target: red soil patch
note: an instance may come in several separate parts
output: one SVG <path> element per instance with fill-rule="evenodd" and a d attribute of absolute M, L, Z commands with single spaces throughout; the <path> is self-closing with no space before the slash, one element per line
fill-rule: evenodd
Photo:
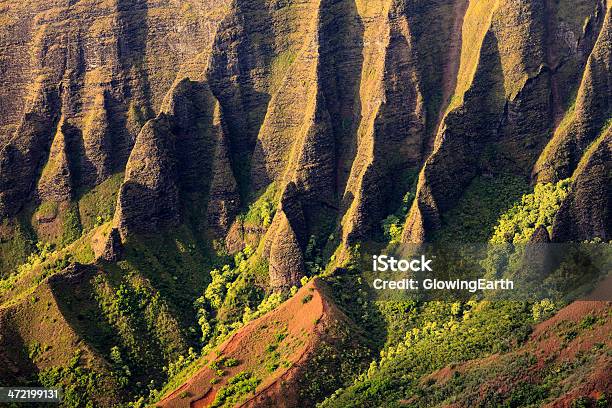
<path fill-rule="evenodd" d="M 612 302 L 592 301 L 577 301 L 560 310 L 555 316 L 537 325 L 534 329 L 528 341 L 520 348 L 510 353 L 510 356 L 533 355 L 537 358 L 537 362 L 521 371 L 502 377 L 483 378 L 479 388 L 479 395 L 484 398 L 492 392 L 504 394 L 512 392 L 516 384 L 540 380 L 545 367 L 555 363 L 575 361 L 581 353 L 589 353 L 597 345 L 604 345 L 608 348 L 612 348 L 612 321 L 611 317 Z M 604 393 L 609 396 L 612 392 L 612 356 L 603 353 L 593 365 L 593 369 L 585 376 L 571 376 L 562 381 L 570 386 L 568 392 L 547 405 L 549 407 L 570 407 L 577 398 L 585 396 L 595 400 Z M 465 362 L 461 364 L 448 366 L 434 372 L 421 381 L 422 385 L 432 380 L 441 386 L 451 379 L 455 372 L 462 374 L 467 373 L 475 369 L 499 364 L 500 359 L 507 357 L 496 354 L 484 358 Z M 593 324 L 582 325 L 588 315 L 593 317 Z M 415 401 L 404 401 L 409 404 Z M 454 406 L 464 406 L 460 403 Z"/>
<path fill-rule="evenodd" d="M 572 407 L 574 401 L 581 397 L 587 397 L 593 400 L 597 400 L 605 393 L 608 398 L 612 389 L 612 357 L 608 356 L 602 356 L 597 363 L 597 369 L 589 375 L 588 380 L 573 385 L 573 389 L 564 395 L 548 404 L 544 407 L 557 408 L 568 408 Z"/>
<path fill-rule="evenodd" d="M 301 289 L 298 293 L 273 311 L 247 324 L 227 340 L 205 359 L 209 362 L 214 361 L 221 356 L 238 360 L 239 364 L 234 367 L 220 367 L 226 373 L 221 377 L 217 376 L 214 370 L 207 365 L 194 374 L 188 381 L 162 399 L 156 405 L 163 408 L 186 407 L 207 407 L 213 402 L 219 390 L 227 384 L 228 379 L 243 371 L 253 373 L 262 380 L 256 390 L 255 395 L 243 402 L 242 406 L 255 406 L 258 400 L 264 399 L 268 400 L 286 391 L 285 384 L 290 381 L 302 363 L 307 360 L 307 356 L 315 346 L 325 319 L 330 309 L 328 304 L 321 292 L 318 281 L 314 280 Z M 278 342 L 278 350 L 284 363 L 271 373 L 265 369 L 266 359 L 269 354 L 268 346 Z M 283 400 L 289 401 L 293 400 L 290 395 L 283 395 Z M 286 335 L 281 341 L 277 341 L 281 333 Z M 219 383 L 211 384 L 213 378 L 219 379 Z"/>

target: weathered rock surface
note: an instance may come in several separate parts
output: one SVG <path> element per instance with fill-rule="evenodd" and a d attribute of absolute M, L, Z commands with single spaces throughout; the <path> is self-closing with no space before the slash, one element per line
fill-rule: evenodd
<path fill-rule="evenodd" d="M 176 183 L 177 175 L 175 153 L 175 142 L 170 130 L 170 120 L 165 114 L 148 122 L 139 134 L 127 164 L 126 169 L 125 181 L 120 189 L 115 222 L 124 239 L 131 233 L 155 232 L 165 227 L 173 226 L 179 224 L 178 203 L 178 187 Z"/>
<path fill-rule="evenodd" d="M 178 3 L 141 0 L 124 0 L 112 1 L 86 0 L 75 2 L 52 0 L 47 2 L 10 2 L 2 6 L 0 22 L 0 161 L 0 217 L 13 216 L 34 196 L 43 165 L 49 161 L 51 141 L 61 116 L 73 189 L 90 188 L 105 179 L 109 174 L 123 170 L 137 134 L 146 121 L 160 111 L 164 97 L 175 81 L 188 75 L 197 80 L 205 73 L 216 28 L 226 12 L 226 0 L 216 0 L 205 4 L 192 1 Z"/>
<path fill-rule="evenodd" d="M 570 17 L 564 4 L 556 8 L 545 2 L 493 1 L 480 4 L 470 3 L 464 19 L 463 47 L 455 95 L 438 133 L 432 154 L 427 158 L 419 179 L 417 194 L 405 226 L 403 240 L 407 242 L 421 242 L 428 239 L 440 226 L 440 215 L 452 208 L 475 176 L 482 174 L 498 174 L 506 172 L 525 176 L 530 173 L 543 149 L 546 157 L 551 157 L 547 152 L 555 150 L 569 152 L 565 147 L 558 148 L 558 141 L 550 138 L 556 127 L 559 111 L 571 105 L 571 93 L 567 92 L 567 87 L 579 88 L 582 75 L 582 67 L 587 64 L 584 83 L 589 81 L 589 66 L 606 54 L 606 22 L 593 49 L 588 48 L 602 24 L 604 14 L 610 15 L 609 6 L 602 2 L 578 6 Z M 599 66 L 596 82 L 610 83 L 605 67 L 609 62 L 609 58 Z M 607 84 L 597 88 L 606 93 L 602 100 L 602 107 L 608 104 Z M 564 41 L 553 41 L 550 37 L 552 32 L 556 38 L 561 36 Z M 590 24 L 581 24 L 586 19 Z M 546 161 L 540 157 L 539 163 Z"/>
<path fill-rule="evenodd" d="M 598 157 L 584 158 L 612 115 L 610 53 L 612 45 L 610 3 L 605 1 L 445 0 L 330 0 L 173 2 L 141 0 L 61 2 L 55 0 L 43 5 L 10 4 L 0 34 L 0 117 L 0 215 L 14 217 L 31 201 L 67 202 L 116 173 L 125 171 L 114 222 L 124 240 L 132 233 L 150 233 L 185 223 L 216 238 L 228 238 L 228 247 L 236 249 L 264 238 L 264 256 L 269 256 L 272 281 L 283 287 L 304 272 L 305 244 L 312 235 L 324 243 L 330 236 L 346 245 L 381 237 L 381 221 L 400 208 L 405 193 L 411 189 L 408 175 L 418 174 L 416 196 L 405 222 L 403 242 L 428 241 L 476 177 L 509 174 L 538 182 L 553 181 L 576 174 L 575 186 L 605 175 L 586 163 Z M 235 216 L 273 183 L 279 193 L 272 198 L 280 203 L 271 226 L 245 225 Z M 577 188 L 561 213 L 576 212 L 579 201 L 604 195 L 604 182 L 589 181 L 590 188 Z M 585 231 L 592 227 L 601 235 L 607 228 L 583 219 Z"/>
<path fill-rule="evenodd" d="M 609 123 L 612 116 L 612 13 L 609 7 L 606 13 L 604 8 L 600 6 L 598 12 L 585 28 L 585 30 L 595 31 L 599 28 L 597 40 L 588 59 L 575 101 L 575 105 L 569 109 L 535 166 L 533 171 L 535 179 L 540 182 L 549 182 L 571 177 L 587 148 L 597 137 L 605 125 Z"/>
<path fill-rule="evenodd" d="M 303 254 L 306 244 L 306 225 L 298 191 L 295 183 L 288 183 L 283 193 L 279 207 L 269 231 L 269 273 L 271 286 L 276 289 L 288 289 L 292 286 L 298 284 L 301 277 L 305 275 L 305 267 Z"/>
<path fill-rule="evenodd" d="M 207 221 L 220 237 L 225 233 L 239 206 L 239 198 L 236 184 L 228 157 L 226 137 L 218 104 L 204 83 L 185 79 L 176 84 L 157 118 L 148 121 L 138 136 L 126 167 L 125 180 L 119 192 L 115 222 L 124 240 L 131 233 L 152 233 L 168 227 L 176 226 L 182 221 L 190 221 L 181 216 L 185 211 L 195 213 L 196 228 L 204 228 Z"/>
<path fill-rule="evenodd" d="M 574 240 L 583 241 L 598 238 L 606 242 L 612 239 L 612 128 L 610 128 L 600 136 L 586 152 L 573 176 L 574 181 L 570 192 L 560 208 L 553 225 L 552 240 L 559 242 Z"/>

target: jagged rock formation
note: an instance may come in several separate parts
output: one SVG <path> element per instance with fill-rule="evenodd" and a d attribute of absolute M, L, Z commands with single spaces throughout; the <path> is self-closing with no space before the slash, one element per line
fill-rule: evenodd
<path fill-rule="evenodd" d="M 175 181 L 177 176 L 176 169 L 176 161 L 174 155 L 175 144 L 170 129 L 170 119 L 165 115 L 161 115 L 157 119 L 148 122 L 139 134 L 127 164 L 125 180 L 119 193 L 117 211 L 115 215 L 117 227 L 125 238 L 129 233 L 148 232 L 153 232 L 165 227 L 179 224 L 178 203 L 178 187 Z"/>
<path fill-rule="evenodd" d="M 112 173 L 123 170 L 137 134 L 145 121 L 158 112 L 166 94 L 176 79 L 188 75 L 197 80 L 205 72 L 216 27 L 224 14 L 225 2 L 221 0 L 206 3 L 186 2 L 179 4 L 141 0 L 121 0 L 106 2 L 87 0 L 76 2 L 55 0 L 37 4 L 14 2 L 3 6 L 0 35 L 0 150 L 1 175 L 0 212 L 1 217 L 14 216 L 32 196 L 45 163 L 51 160 L 49 152 L 53 136 L 60 133 L 57 129 L 60 125 L 66 146 L 65 160 L 71 169 L 70 179 L 73 189 L 93 186 Z"/>
<path fill-rule="evenodd" d="M 599 135 L 603 126 L 612 118 L 612 16 L 609 11 L 604 16 L 602 7 L 598 7 L 595 17 L 585 27 L 585 35 L 590 34 L 599 20 L 604 20 L 598 36 L 587 63 L 574 106 L 570 108 L 534 168 L 534 175 L 538 181 L 552 181 L 570 177 L 587 148 Z"/>
<path fill-rule="evenodd" d="M 114 227 L 109 234 L 105 244 L 102 252 L 99 257 L 99 258 L 109 262 L 117 261 L 120 255 L 121 251 L 121 240 L 119 230 Z"/>
<path fill-rule="evenodd" d="M 339 267 L 353 255 L 389 244 L 388 220 L 398 218 L 392 243 L 421 243 L 438 239 L 462 204 L 476 181 L 517 179 L 525 185 L 571 179 L 571 188 L 550 225 L 534 230 L 524 261 L 545 270 L 552 258 L 538 247 L 554 242 L 612 239 L 610 211 L 612 178 L 612 0 L 144 0 L 53 0 L 34 2 L 6 0 L 0 4 L 0 258 L 0 279 L 13 274 L 0 291 L 0 379 L 13 378 L 17 372 L 32 374 L 69 364 L 66 348 L 82 344 L 84 366 L 95 367 L 108 382 L 94 402 L 111 407 L 124 396 L 118 383 L 126 368 L 112 358 L 114 341 L 135 370 L 128 378 L 142 384 L 139 394 L 172 369 L 163 370 L 201 340 L 196 328 L 228 330 L 254 312 L 264 292 L 287 291 L 304 276 Z M 213 252 L 225 248 L 232 254 L 248 246 L 252 249 L 237 256 L 236 266 L 220 274 L 240 274 L 219 285 L 219 308 L 191 313 L 194 299 L 200 300 L 216 264 Z M 276 405 L 286 386 L 309 380 L 297 366 L 289 383 L 278 382 L 249 403 Z M 311 306 L 305 287 L 284 319 L 295 324 L 294 312 Z M 49 335 L 50 352 L 34 359 L 24 351 Z M 218 390 L 210 381 L 217 371 L 206 369 L 206 387 Z M 63 271 L 67 261 L 92 264 Z M 248 364 L 267 370 L 252 353 Z M 265 350 L 257 334 L 247 342 Z M 311 330 L 325 328 L 313 319 L 307 322 Z M 316 403 L 296 395 L 289 401 Z M 496 192 L 487 191 L 487 201 L 496 201 Z"/>
<path fill-rule="evenodd" d="M 464 45 L 455 96 L 458 100 L 451 104 L 441 126 L 432 155 L 427 159 L 420 176 L 416 199 L 406 223 L 404 238 L 405 242 L 423 241 L 440 226 L 440 214 L 452 207 L 466 187 L 476 175 L 489 172 L 496 168 L 524 175 L 536 164 L 535 174 L 539 174 L 545 162 L 565 167 L 556 159 L 549 159 L 562 152 L 578 157 L 592 138 L 572 131 L 557 130 L 557 135 L 564 134 L 569 138 L 583 141 L 574 155 L 571 148 L 558 140 L 561 136 L 550 137 L 556 128 L 559 112 L 572 104 L 570 89 L 580 87 L 577 104 L 593 111 L 594 119 L 583 132 L 596 134 L 610 116 L 608 87 L 610 70 L 608 57 L 610 6 L 603 2 L 587 5 L 581 3 L 570 16 L 564 4 L 555 9 L 549 2 L 496 1 L 470 4 L 465 17 L 464 28 Z M 552 181 L 571 175 L 571 159 L 566 170 L 557 172 Z M 599 83 L 597 87 L 604 94 L 591 100 L 589 88 Z M 586 63 L 584 79 L 580 80 L 582 68 Z M 547 181 L 547 176 L 539 176 L 538 181 Z"/>
<path fill-rule="evenodd" d="M 2 49 L 0 63 L 5 73 L 0 92 L 0 215 L 13 218 L 32 202 L 67 202 L 116 173 L 125 171 L 125 180 L 119 191 L 114 222 L 124 241 L 132 234 L 150 233 L 186 223 L 219 239 L 229 234 L 228 247 L 239 248 L 245 244 L 235 237 L 248 229 L 250 241 L 262 240 L 263 255 L 269 260 L 273 287 L 285 287 L 304 273 L 305 247 L 311 234 L 345 246 L 379 237 L 381 220 L 396 211 L 409 188 L 407 174 L 418 174 L 416 197 L 404 225 L 403 242 L 428 241 L 441 225 L 441 216 L 453 208 L 475 177 L 511 174 L 538 182 L 555 181 L 575 174 L 575 188 L 560 214 L 554 239 L 584 239 L 608 234 L 606 210 L 598 208 L 587 222 L 578 202 L 594 197 L 604 207 L 606 162 L 588 152 L 611 118 L 611 14 L 609 1 L 489 0 L 485 1 L 313 0 L 282 2 L 237 0 L 179 4 L 141 0 L 121 0 L 107 4 L 86 0 L 65 4 L 57 0 L 41 6 L 10 5 L 0 39 Z M 236 214 L 274 182 L 278 207 L 270 228 L 243 224 Z M 561 217 L 576 223 L 578 214 L 585 231 L 564 236 Z M 26 11 L 37 17 L 26 20 Z"/>
<path fill-rule="evenodd" d="M 305 268 L 303 254 L 306 244 L 306 225 L 297 187 L 294 183 L 289 183 L 282 195 L 280 207 L 269 230 L 269 250 L 268 248 L 270 282 L 273 288 L 282 289 L 287 289 L 298 283 L 301 277 L 305 275 Z"/>
<path fill-rule="evenodd" d="M 561 242 L 569 240 L 590 240 L 594 238 L 599 238 L 605 242 L 609 241 L 612 236 L 612 173 L 611 169 L 612 157 L 612 127 L 605 132 L 591 145 L 579 164 L 574 174 L 573 188 L 559 210 L 554 223 L 552 236 L 555 241 Z"/>
<path fill-rule="evenodd" d="M 212 227 L 221 233 L 226 231 L 239 206 L 237 187 L 229 162 L 225 134 L 219 109 L 205 84 L 184 79 L 175 86 L 162 113 L 145 125 L 139 134 L 127 164 L 125 179 L 119 193 L 115 221 L 124 239 L 131 233 L 141 233 L 154 232 L 164 228 L 178 225 L 181 220 L 181 196 L 183 206 L 189 205 L 188 201 L 195 199 L 205 201 L 197 204 L 205 208 L 208 200 L 209 207 L 207 215 Z"/>

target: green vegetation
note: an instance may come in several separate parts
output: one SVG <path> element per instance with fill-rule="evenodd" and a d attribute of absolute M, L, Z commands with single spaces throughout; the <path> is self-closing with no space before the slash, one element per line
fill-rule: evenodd
<path fill-rule="evenodd" d="M 246 395 L 252 392 L 254 392 L 261 381 L 248 372 L 241 372 L 228 380 L 228 384 L 219 390 L 211 406 L 212 407 L 232 406 L 240 401 Z"/>
<path fill-rule="evenodd" d="M 404 225 L 409 211 L 415 196 L 418 177 L 418 172 L 411 169 L 392 177 L 395 187 L 399 191 L 390 198 L 390 207 L 396 210 L 381 221 L 382 232 L 382 236 L 377 232 L 376 240 L 382 240 L 392 245 L 400 243 Z M 401 196 L 398 194 L 402 191 L 407 191 Z"/>
<path fill-rule="evenodd" d="M 556 214 L 562 202 L 568 194 L 571 184 L 571 179 L 566 179 L 555 184 L 551 183 L 536 185 L 533 193 L 523 195 L 519 203 L 513 206 L 501 216 L 497 225 L 494 229 L 494 233 L 491 242 L 497 244 L 508 242 L 515 243 L 527 243 L 537 228 L 542 226 L 548 229 L 549 233 Z"/>
<path fill-rule="evenodd" d="M 93 407 L 92 398 L 102 396 L 107 389 L 102 382 L 101 375 L 80 366 L 81 351 L 77 350 L 66 367 L 55 367 L 43 370 L 38 375 L 38 379 L 41 385 L 45 387 L 61 387 L 63 391 L 63 397 L 62 406 L 71 408 L 84 407 Z M 105 397 L 112 397 L 108 395 Z"/>
<path fill-rule="evenodd" d="M 295 60 L 297 55 L 293 50 L 287 50 L 282 52 L 275 56 L 271 63 L 271 88 L 273 92 L 277 88 L 282 84 L 282 80 L 287 70 Z"/>
<path fill-rule="evenodd" d="M 87 231 L 101 225 L 106 222 L 112 220 L 114 214 L 117 196 L 120 186 L 123 180 L 123 173 L 118 173 L 113 175 L 89 191 L 85 192 L 78 200 L 78 204 L 80 219 L 84 230 Z"/>
<path fill-rule="evenodd" d="M 246 306 L 244 311 L 243 318 L 243 323 L 246 323 L 259 317 L 273 310 L 286 300 L 286 295 L 280 292 L 275 292 L 265 297 L 262 301 L 257 307 L 257 309 L 253 311 L 249 306 Z"/>
<path fill-rule="evenodd" d="M 230 262 L 217 269 L 213 269 L 210 274 L 212 280 L 204 290 L 204 294 L 196 299 L 193 304 L 197 315 L 202 334 L 201 341 L 205 343 L 213 337 L 224 336 L 230 331 L 239 327 L 244 323 L 270 310 L 280 304 L 280 300 L 274 293 L 264 300 L 263 292 L 257 283 L 260 276 L 267 277 L 267 265 L 261 262 L 251 247 L 247 246 L 244 250 L 237 253 Z M 251 309 L 257 306 L 256 313 Z"/>
<path fill-rule="evenodd" d="M 65 246 L 75 241 L 81 237 L 82 229 L 78 211 L 78 206 L 75 204 L 71 204 L 68 208 L 64 216 L 62 228 L 61 238 L 59 242 L 60 246 Z"/>
<path fill-rule="evenodd" d="M 483 243 L 488 242 L 494 231 L 493 229 L 501 215 L 510 208 L 522 195 L 527 193 L 528 185 L 525 179 L 511 175 L 503 175 L 492 178 L 480 176 L 474 179 L 453 209 L 442 215 L 442 228 L 435 234 L 434 241 L 445 243 L 454 243 L 458 242 L 467 243 Z"/>
<path fill-rule="evenodd" d="M 18 220 L 12 221 L 5 219 L 0 223 L 0 231 L 3 231 L 0 235 L 0 279 L 4 278 L 14 271 L 18 265 L 26 262 L 28 256 L 35 248 L 35 238 L 33 233 L 27 224 Z"/>
<path fill-rule="evenodd" d="M 423 375 L 451 363 L 472 359 L 490 354 L 508 351 L 516 344 L 521 344 L 527 337 L 531 322 L 531 311 L 526 303 L 518 302 L 477 302 L 471 301 L 458 308 L 452 304 L 440 302 L 429 302 L 419 306 L 417 318 L 407 324 L 403 340 L 394 346 L 389 346 L 382 350 L 380 360 L 372 362 L 366 373 L 361 374 L 354 384 L 336 393 L 321 405 L 325 407 L 368 406 L 391 406 L 400 399 L 408 399 L 417 392 Z"/>
<path fill-rule="evenodd" d="M 403 197 L 401 206 L 395 213 L 390 215 L 382 221 L 382 226 L 385 238 L 388 242 L 392 244 L 401 242 L 402 233 L 408 212 L 414 199 L 414 193 L 410 190 Z"/>
<path fill-rule="evenodd" d="M 248 211 L 243 217 L 244 222 L 261 226 L 267 228 L 271 223 L 276 211 L 276 200 L 277 188 L 275 183 L 271 183 L 255 202 L 250 205 Z"/>

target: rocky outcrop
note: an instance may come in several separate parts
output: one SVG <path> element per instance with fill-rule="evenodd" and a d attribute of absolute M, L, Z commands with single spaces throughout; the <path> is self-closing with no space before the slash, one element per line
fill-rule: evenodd
<path fill-rule="evenodd" d="M 113 135 L 110 125 L 113 121 L 109 116 L 108 107 L 110 103 L 108 90 L 100 89 L 94 99 L 92 108 L 88 113 L 84 120 L 83 135 L 83 153 L 80 164 L 82 181 L 86 186 L 96 185 L 109 177 L 115 167 L 113 164 Z"/>
<path fill-rule="evenodd" d="M 126 168 L 125 180 L 119 192 L 115 222 L 124 241 L 130 233 L 150 233 L 178 225 L 182 221 L 190 221 L 182 217 L 187 210 L 195 216 L 195 227 L 205 229 L 209 225 L 220 237 L 226 232 L 239 207 L 239 195 L 228 156 L 226 136 L 219 106 L 205 83 L 185 79 L 176 84 L 163 107 L 163 112 L 145 125 L 137 138 Z"/>
<path fill-rule="evenodd" d="M 115 222 L 124 240 L 131 233 L 141 233 L 154 232 L 166 227 L 177 225 L 179 221 L 178 207 L 179 203 L 176 166 L 175 149 L 175 141 L 172 137 L 170 119 L 165 114 L 147 123 L 139 134 L 127 164 L 126 169 L 125 180 L 119 191 Z"/>
<path fill-rule="evenodd" d="M 11 140 L 0 147 L 0 218 L 8 217 L 16 215 L 31 196 L 37 179 L 45 160 L 46 153 L 50 147 L 53 136 L 59 120 L 60 99 L 58 90 L 39 89 L 34 95 L 27 112 Z"/>
<path fill-rule="evenodd" d="M 463 24 L 463 46 L 455 94 L 437 135 L 432 154 L 428 157 L 420 174 L 416 197 L 405 225 L 403 240 L 407 242 L 421 242 L 428 239 L 441 226 L 441 215 L 454 206 L 475 176 L 483 174 L 493 175 L 506 173 L 528 175 L 548 140 L 557 120 L 557 111 L 570 104 L 570 93 L 559 91 L 559 82 L 566 81 L 565 87 L 578 85 L 581 69 L 588 56 L 588 42 L 597 19 L 601 18 L 602 2 L 577 9 L 569 22 L 561 4 L 557 10 L 546 2 L 525 2 L 508 0 L 478 4 L 470 3 Z M 568 40 L 560 43 L 549 40 L 552 32 Z M 585 18 L 593 20 L 591 27 L 581 25 Z M 580 48 L 572 38 L 584 40 Z"/>
<path fill-rule="evenodd" d="M 121 239 L 120 234 L 118 229 L 113 228 L 109 234 L 102 252 L 98 258 L 108 262 L 113 262 L 118 260 L 122 250 Z"/>
<path fill-rule="evenodd" d="M 275 289 L 287 289 L 299 283 L 301 277 L 305 275 L 305 267 L 303 255 L 307 240 L 306 231 L 306 225 L 298 189 L 294 183 L 289 183 L 282 194 L 279 207 L 268 233 L 267 250 L 269 257 L 269 273 L 271 286 Z"/>
<path fill-rule="evenodd" d="M 42 171 L 38 184 L 38 194 L 42 201 L 46 201 L 61 202 L 70 200 L 72 196 L 72 180 L 66 145 L 65 126 L 61 119 L 51 145 L 48 159 Z"/>
<path fill-rule="evenodd" d="M 217 237 L 224 237 L 228 232 L 232 222 L 240 208 L 240 198 L 238 190 L 238 186 L 231 166 L 229 144 L 227 136 L 227 128 L 224 122 L 221 114 L 219 105 L 216 103 L 214 112 L 213 125 L 214 139 L 216 143 L 212 172 L 212 178 L 211 182 L 208 202 L 207 215 L 208 224 L 213 230 Z"/>
<path fill-rule="evenodd" d="M 550 182 L 570 177 L 587 148 L 596 138 L 600 133 L 602 128 L 612 117 L 612 12 L 608 5 L 607 13 L 601 6 L 585 30 L 595 31 L 600 27 L 598 37 L 587 62 L 574 104 L 568 111 L 534 167 L 533 178 L 539 182 Z"/>
<path fill-rule="evenodd" d="M 591 240 L 598 238 L 606 242 L 612 239 L 612 127 L 601 135 L 587 151 L 574 174 L 572 188 L 559 210 L 553 225 L 552 239 L 557 242 L 563 242 L 573 240 L 580 241 Z"/>
<path fill-rule="evenodd" d="M 52 0 L 48 2 L 33 4 L 13 1 L 2 7 L 0 22 L 0 161 L 0 216 L 13 216 L 34 196 L 43 165 L 56 159 L 49 157 L 51 144 L 59 119 L 63 118 L 65 144 L 74 160 L 69 160 L 73 190 L 90 189 L 113 173 L 123 171 L 136 137 L 144 123 L 159 112 L 165 95 L 175 82 L 188 75 L 199 80 L 205 74 L 217 26 L 225 15 L 227 0 L 217 0 L 204 3 L 190 2 L 174 3 L 143 0 L 93 1 L 70 2 Z"/>

